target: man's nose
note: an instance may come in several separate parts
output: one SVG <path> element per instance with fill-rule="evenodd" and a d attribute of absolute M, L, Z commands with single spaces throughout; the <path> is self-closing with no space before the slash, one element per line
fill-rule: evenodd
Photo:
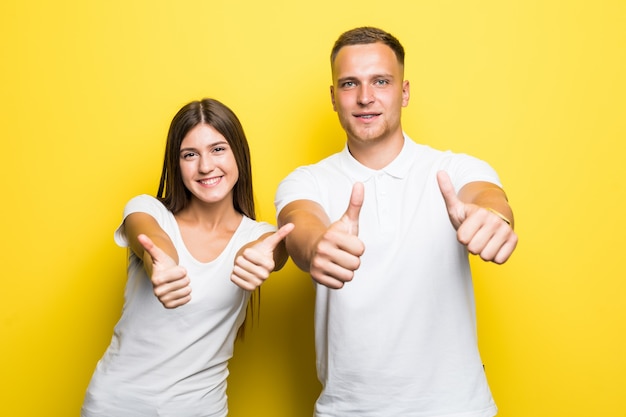
<path fill-rule="evenodd" d="M 374 101 L 374 96 L 373 91 L 371 86 L 364 84 L 359 87 L 357 99 L 358 100 L 358 104 L 362 105 L 366 105 L 369 104 Z"/>

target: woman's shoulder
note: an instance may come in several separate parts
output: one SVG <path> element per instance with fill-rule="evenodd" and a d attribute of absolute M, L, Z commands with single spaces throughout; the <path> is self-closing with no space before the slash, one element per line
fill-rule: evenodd
<path fill-rule="evenodd" d="M 154 218 L 164 230 L 176 222 L 173 215 L 161 201 L 154 197 L 146 194 L 141 194 L 129 200 L 124 209 L 123 215 L 123 219 L 125 219 L 130 215 L 136 213 L 144 213 Z"/>
<path fill-rule="evenodd" d="M 153 204 L 157 203 L 161 205 L 163 204 L 155 197 L 148 194 L 139 194 L 129 199 L 127 204 L 132 204 L 130 203 L 137 204 L 143 203 L 148 204 Z"/>
<path fill-rule="evenodd" d="M 146 194 L 141 194 L 132 198 L 126 203 L 125 210 L 125 215 L 138 211 L 146 211 L 149 213 L 155 211 L 161 213 L 167 211 L 167 209 L 160 200 L 150 195 Z"/>
<path fill-rule="evenodd" d="M 141 194 L 130 199 L 125 205 L 121 222 L 116 229 L 114 233 L 114 238 L 117 244 L 124 247 L 128 245 L 125 235 L 124 223 L 129 215 L 136 213 L 144 213 L 152 217 L 158 222 L 159 226 L 168 232 L 170 230 L 173 223 L 173 216 L 169 210 L 165 207 L 161 201 L 154 197 L 146 194 Z"/>
<path fill-rule="evenodd" d="M 276 226 L 273 225 L 267 222 L 254 220 L 244 215 L 241 223 L 239 228 L 241 232 L 250 235 L 254 235 L 254 239 L 256 239 L 262 235 L 268 233 L 273 232 L 277 230 Z"/>

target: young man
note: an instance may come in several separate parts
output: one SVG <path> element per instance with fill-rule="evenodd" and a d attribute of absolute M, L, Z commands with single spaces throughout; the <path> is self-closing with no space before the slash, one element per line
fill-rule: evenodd
<path fill-rule="evenodd" d="M 477 347 L 474 300 L 468 252 L 499 264 L 507 260 L 517 244 L 512 212 L 496 173 L 488 164 L 467 155 L 439 151 L 412 141 L 401 129 L 401 109 L 409 104 L 409 82 L 404 79 L 404 49 L 395 37 L 377 28 L 366 27 L 349 30 L 337 39 L 331 55 L 333 85 L 330 89 L 332 105 L 347 136 L 346 149 L 314 165 L 297 168 L 278 187 L 276 202 L 279 225 L 294 223 L 296 227 L 286 239 L 287 248 L 296 265 L 313 276 L 317 288 L 315 319 L 317 370 L 323 389 L 315 407 L 315 417 L 492 417 L 497 411 L 488 386 Z"/>

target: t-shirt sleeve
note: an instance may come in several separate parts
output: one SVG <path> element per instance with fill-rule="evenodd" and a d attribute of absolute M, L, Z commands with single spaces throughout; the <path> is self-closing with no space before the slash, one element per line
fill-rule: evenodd
<path fill-rule="evenodd" d="M 236 253 L 242 246 L 258 239 L 263 235 L 267 233 L 275 232 L 277 229 L 274 225 L 264 222 L 259 222 L 244 216 L 244 223 L 238 233 L 234 242 L 234 249 Z"/>
<path fill-rule="evenodd" d="M 122 222 L 114 232 L 114 239 L 117 245 L 121 247 L 128 247 L 128 241 L 125 233 L 124 220 L 131 214 L 137 212 L 145 213 L 155 218 L 156 221 L 162 226 L 164 222 L 164 216 L 167 211 L 161 202 L 154 197 L 144 194 L 132 198 L 126 205 L 124 209 Z"/>
<path fill-rule="evenodd" d="M 442 168 L 448 173 L 457 192 L 465 185 L 471 182 L 475 182 L 479 181 L 492 183 L 502 188 L 501 182 L 496 172 L 487 162 L 466 154 L 459 154 L 447 153 L 447 157 Z"/>
<path fill-rule="evenodd" d="M 260 222 L 254 221 L 254 226 L 250 230 L 249 234 L 248 241 L 253 241 L 265 234 L 274 232 L 278 229 L 275 226 L 266 222 Z"/>
<path fill-rule="evenodd" d="M 275 203 L 277 216 L 283 208 L 288 204 L 297 200 L 311 200 L 320 203 L 319 198 L 319 186 L 311 172 L 307 167 L 299 167 L 288 175 L 287 177 L 280 182 L 276 192 Z"/>

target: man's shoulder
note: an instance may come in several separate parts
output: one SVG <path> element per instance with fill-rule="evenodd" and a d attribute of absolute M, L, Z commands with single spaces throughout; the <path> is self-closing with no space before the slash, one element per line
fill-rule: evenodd
<path fill-rule="evenodd" d="M 312 163 L 299 166 L 293 170 L 295 172 L 302 171 L 315 172 L 317 173 L 339 169 L 343 164 L 346 157 L 344 152 L 340 151 L 329 155 L 317 161 Z"/>
<path fill-rule="evenodd" d="M 342 160 L 346 158 L 346 149 L 344 148 L 343 150 L 333 153 L 308 166 L 323 166 L 321 167 L 338 164 Z"/>

